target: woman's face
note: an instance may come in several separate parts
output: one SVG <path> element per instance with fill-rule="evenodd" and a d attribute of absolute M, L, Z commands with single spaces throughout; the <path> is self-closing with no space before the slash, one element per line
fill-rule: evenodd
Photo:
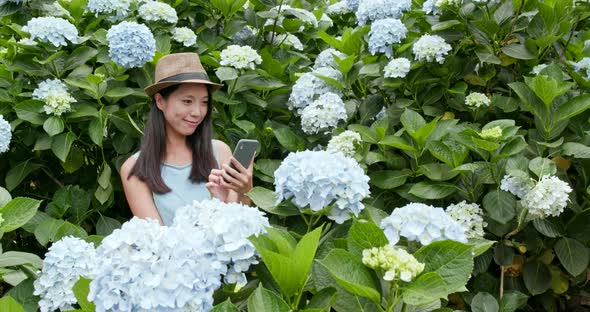
<path fill-rule="evenodd" d="M 186 136 L 193 134 L 196 129 L 206 116 L 207 112 L 209 98 L 206 86 L 202 84 L 188 83 L 182 84 L 165 99 L 159 93 L 155 94 L 156 103 L 159 109 L 163 112 L 167 127 L 167 132 L 171 131 Z"/>

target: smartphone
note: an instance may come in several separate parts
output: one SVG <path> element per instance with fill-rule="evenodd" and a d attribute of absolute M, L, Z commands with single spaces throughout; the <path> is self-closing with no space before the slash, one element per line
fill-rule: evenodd
<path fill-rule="evenodd" d="M 240 139 L 237 144 L 233 152 L 233 156 L 240 164 L 246 168 L 248 168 L 250 164 L 259 145 L 259 143 L 257 140 L 245 139 Z M 236 169 L 232 162 L 229 164 L 232 169 Z"/>

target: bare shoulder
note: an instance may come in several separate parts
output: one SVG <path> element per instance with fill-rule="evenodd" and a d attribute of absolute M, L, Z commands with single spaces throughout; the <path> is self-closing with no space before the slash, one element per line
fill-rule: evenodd
<path fill-rule="evenodd" d="M 122 165 L 120 170 L 120 174 L 124 181 L 125 180 L 126 180 L 135 164 L 137 160 L 137 158 L 133 156 L 130 156 Z"/>
<path fill-rule="evenodd" d="M 216 140 L 213 140 L 213 144 L 215 144 L 215 146 L 220 156 L 225 156 L 229 157 L 232 153 L 230 148 L 229 147 L 225 142 L 218 140 L 214 139 Z"/>

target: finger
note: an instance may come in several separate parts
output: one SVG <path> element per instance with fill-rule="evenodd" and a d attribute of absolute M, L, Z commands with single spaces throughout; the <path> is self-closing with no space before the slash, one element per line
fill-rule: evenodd
<path fill-rule="evenodd" d="M 231 175 L 231 177 L 239 181 L 242 185 L 246 184 L 250 181 L 251 177 L 251 174 L 247 171 L 243 172 L 239 172 L 233 169 L 227 165 L 224 165 L 224 170 L 227 169 L 225 172 Z M 230 182 L 232 181 L 227 181 Z"/>
<path fill-rule="evenodd" d="M 233 190 L 239 193 L 243 193 L 241 192 L 241 188 L 239 185 L 235 184 L 233 184 L 229 183 L 222 179 L 220 184 L 221 186 L 222 187 L 229 190 Z"/>
<path fill-rule="evenodd" d="M 212 169 L 210 173 L 210 174 L 217 175 L 217 176 L 221 175 L 221 174 L 223 170 L 221 169 Z"/>
<path fill-rule="evenodd" d="M 247 171 L 247 169 L 238 161 L 232 156 L 230 159 L 230 161 L 238 171 L 243 172 Z"/>
<path fill-rule="evenodd" d="M 228 185 L 242 187 L 243 183 L 243 182 L 237 179 L 233 176 L 228 173 L 229 172 L 225 172 L 222 174 L 224 182 L 226 182 Z"/>

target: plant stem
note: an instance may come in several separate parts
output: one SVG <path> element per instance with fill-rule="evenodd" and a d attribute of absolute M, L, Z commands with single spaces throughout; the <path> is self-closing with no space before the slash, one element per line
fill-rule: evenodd
<path fill-rule="evenodd" d="M 505 267 L 503 266 L 501 266 L 501 270 L 500 285 L 500 292 L 499 296 L 501 300 L 502 299 L 504 292 L 504 285 Z"/>

